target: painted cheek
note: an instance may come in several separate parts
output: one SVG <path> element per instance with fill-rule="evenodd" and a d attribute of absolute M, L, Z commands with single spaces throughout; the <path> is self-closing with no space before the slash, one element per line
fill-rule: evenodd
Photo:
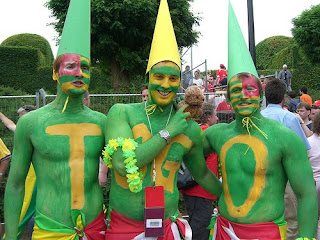
<path fill-rule="evenodd" d="M 80 75 L 81 71 L 80 70 L 80 56 L 75 54 L 69 54 L 71 55 L 66 55 L 63 59 L 60 66 L 59 73 L 60 76 L 75 76 Z M 74 68 L 70 69 L 66 66 L 71 63 L 73 63 L 75 64 Z"/>
<path fill-rule="evenodd" d="M 260 96 L 259 89 L 258 85 L 255 79 L 244 79 L 242 83 L 243 91 L 244 96 L 247 97 L 256 96 Z M 255 88 L 257 90 L 253 91 L 247 91 L 247 89 L 248 85 L 249 85 Z"/>

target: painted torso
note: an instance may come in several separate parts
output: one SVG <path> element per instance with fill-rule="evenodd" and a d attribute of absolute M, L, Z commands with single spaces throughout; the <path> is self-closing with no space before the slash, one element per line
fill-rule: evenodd
<path fill-rule="evenodd" d="M 223 192 L 219 201 L 219 210 L 221 215 L 232 221 L 240 223 L 252 223 L 270 221 L 277 219 L 283 214 L 284 208 L 284 191 L 287 180 L 286 174 L 282 165 L 282 155 L 286 148 L 284 139 L 287 137 L 292 137 L 288 129 L 274 121 L 262 117 L 263 124 L 258 125 L 260 129 L 268 135 L 268 140 L 255 128 L 251 128 L 249 136 L 245 128 L 237 126 L 236 120 L 230 124 L 218 124 L 208 129 L 206 133 L 206 138 L 211 146 L 218 154 L 222 166 L 223 188 Z M 280 131 L 282 136 L 279 136 Z"/>
<path fill-rule="evenodd" d="M 98 214 L 102 211 L 103 199 L 102 192 L 99 186 L 98 180 L 99 157 L 104 144 L 104 126 L 106 118 L 103 114 L 93 111 L 86 107 L 73 113 L 66 111 L 62 114 L 60 109 L 56 109 L 52 103 L 46 106 L 25 116 L 21 121 L 21 129 L 26 132 L 29 136 L 33 151 L 32 156 L 32 162 L 34 166 L 37 178 L 37 197 L 36 206 L 37 210 L 48 217 L 70 226 L 73 226 L 71 218 L 71 209 L 79 209 L 86 215 L 86 225 L 96 218 Z"/>
<path fill-rule="evenodd" d="M 188 126 L 188 127 L 184 133 L 172 139 L 170 144 L 166 146 L 156 158 L 155 160 L 156 178 L 156 186 L 160 185 L 164 186 L 165 194 L 165 217 L 167 218 L 173 215 L 177 212 L 179 194 L 176 183 L 177 172 L 180 166 L 183 156 L 192 148 L 192 139 L 196 136 L 200 136 L 201 129 L 194 121 L 190 120 Z M 122 177 L 113 169 L 110 199 L 110 205 L 113 209 L 129 218 L 137 220 L 143 220 L 144 214 L 144 190 L 138 193 L 133 193 L 129 191 L 126 177 Z M 138 104 L 129 104 L 118 106 L 125 109 L 125 114 L 128 122 L 133 133 L 134 139 L 139 143 L 144 142 L 151 138 L 151 133 L 147 117 L 145 111 L 145 106 L 143 102 Z M 152 114 L 149 116 L 153 134 L 157 134 L 160 130 L 165 128 L 168 117 L 168 114 L 162 114 L 164 117 L 154 116 Z M 153 186 L 152 174 L 153 166 L 153 162 L 141 169 L 144 175 L 143 182 L 143 188 L 147 186 Z M 173 108 L 172 117 L 176 111 Z"/>

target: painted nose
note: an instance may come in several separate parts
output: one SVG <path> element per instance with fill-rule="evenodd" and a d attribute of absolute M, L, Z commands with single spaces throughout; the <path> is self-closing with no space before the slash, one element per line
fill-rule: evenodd
<path fill-rule="evenodd" d="M 165 78 L 161 86 L 164 88 L 169 88 L 170 87 L 169 80 L 168 78 Z"/>
<path fill-rule="evenodd" d="M 81 69 L 77 74 L 76 77 L 79 78 L 83 78 L 83 74 Z"/>

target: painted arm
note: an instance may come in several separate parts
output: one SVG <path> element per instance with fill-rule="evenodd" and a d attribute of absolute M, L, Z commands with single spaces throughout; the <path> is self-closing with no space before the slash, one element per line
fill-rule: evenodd
<path fill-rule="evenodd" d="M 110 110 L 108 114 L 107 120 L 106 135 L 106 144 L 111 139 L 115 139 L 119 137 L 128 138 L 134 138 L 132 130 L 129 124 L 129 118 L 126 112 L 126 105 L 116 104 Z M 135 151 L 136 155 L 137 163 L 136 165 L 140 168 L 145 166 L 155 159 L 155 158 L 167 144 L 165 139 L 161 138 L 159 134 L 154 134 L 149 140 L 139 145 Z M 171 139 L 178 135 L 184 131 L 188 125 L 186 119 L 191 113 L 182 113 L 186 106 L 181 108 L 175 113 L 167 127 L 165 129 L 170 133 Z M 122 156 L 122 150 L 117 149 L 114 153 L 112 157 L 112 163 L 115 170 L 122 176 L 126 176 L 126 172 L 125 168 L 124 159 Z M 129 116 L 134 117 L 136 116 Z"/>
<path fill-rule="evenodd" d="M 104 187 L 106 183 L 107 179 L 108 168 L 107 165 L 103 164 L 105 163 L 103 161 L 100 165 L 99 173 L 98 180 L 99 178 L 99 183 L 100 187 Z"/>
<path fill-rule="evenodd" d="M 25 126 L 27 122 L 26 123 L 26 118 L 20 120 L 15 133 L 14 140 L 14 147 L 13 151 L 10 171 L 5 193 L 5 200 L 4 204 L 5 208 L 5 218 L 6 226 L 5 230 L 6 234 L 6 239 L 10 240 L 17 239 L 18 228 L 21 209 L 23 202 L 24 195 L 25 181 L 29 168 L 31 160 L 33 149 L 28 133 L 29 129 Z"/>
<path fill-rule="evenodd" d="M 13 121 L 8 118 L 2 113 L 0 111 L 0 118 L 4 125 L 10 130 L 14 132 L 16 128 L 16 126 Z"/>
<path fill-rule="evenodd" d="M 184 157 L 184 162 L 186 166 L 197 183 L 199 184 L 206 190 L 219 198 L 222 192 L 222 184 L 217 178 L 208 168 L 206 164 L 206 162 L 203 155 L 203 146 L 202 142 L 203 142 L 202 138 L 199 133 L 199 136 L 196 136 L 193 140 L 193 145 L 191 150 Z"/>
<path fill-rule="evenodd" d="M 298 221 L 299 237 L 305 237 L 312 239 L 315 235 L 317 226 L 318 212 L 318 207 L 316 191 L 311 166 L 307 156 L 307 153 L 304 145 L 300 139 L 295 135 L 291 135 L 285 138 L 287 140 L 283 149 L 283 165 L 285 169 L 288 179 L 297 197 L 298 205 L 297 211 Z M 293 151 L 292 146 L 295 146 Z"/>
<path fill-rule="evenodd" d="M 5 174 L 3 173 L 5 173 L 11 159 L 11 157 L 10 157 L 5 160 L 1 162 L 0 167 L 0 171 L 1 175 L 0 177 L 0 181 L 2 181 L 3 176 L 1 176 Z"/>

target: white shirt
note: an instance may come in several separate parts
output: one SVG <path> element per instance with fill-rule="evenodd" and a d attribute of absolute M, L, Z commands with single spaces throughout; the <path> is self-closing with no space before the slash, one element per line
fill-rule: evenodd
<path fill-rule="evenodd" d="M 313 174 L 315 181 L 320 181 L 320 135 L 314 134 L 308 138 L 308 140 L 311 146 L 311 148 L 312 149 L 308 150 L 308 156 L 313 170 Z"/>
<path fill-rule="evenodd" d="M 193 79 L 193 85 L 202 86 L 203 86 L 203 82 L 201 78 L 197 79 Z"/>

